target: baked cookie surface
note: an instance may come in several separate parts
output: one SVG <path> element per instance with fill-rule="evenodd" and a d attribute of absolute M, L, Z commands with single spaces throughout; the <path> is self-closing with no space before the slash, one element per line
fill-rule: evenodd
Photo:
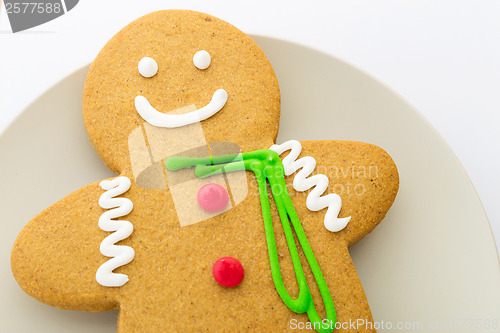
<path fill-rule="evenodd" d="M 45 303 L 65 309 L 99 311 L 120 308 L 118 327 L 120 332 L 197 331 L 295 331 L 291 323 L 307 324 L 308 314 L 291 311 L 277 291 L 269 258 L 269 244 L 263 219 L 261 195 L 255 172 L 241 170 L 200 178 L 189 169 L 173 171 L 163 167 L 168 158 L 179 156 L 203 158 L 267 149 L 274 145 L 279 123 L 280 99 L 278 83 L 271 66 L 258 46 L 247 36 L 229 24 L 206 14 L 188 11 L 160 11 L 136 20 L 119 32 L 102 50 L 90 68 L 84 91 L 84 121 L 91 142 L 107 166 L 130 183 L 112 184 L 106 189 L 99 183 L 88 185 L 48 208 L 30 222 L 19 235 L 12 253 L 12 268 L 17 281 L 26 292 Z M 367 301 L 348 252 L 349 247 L 369 232 L 382 220 L 393 201 L 398 189 L 397 169 L 389 156 L 381 149 L 369 144 L 340 141 L 309 141 L 300 143 L 299 157 L 314 157 L 316 165 L 311 175 L 326 174 L 330 180 L 325 194 L 332 193 L 341 186 L 353 188 L 343 195 L 338 219 L 350 218 L 346 226 L 334 233 L 325 228 L 325 216 L 330 208 L 311 211 L 306 203 L 312 191 L 296 191 L 294 184 L 298 171 L 284 178 L 291 201 L 331 294 L 338 324 L 359 319 L 372 320 Z M 100 200 L 104 193 L 125 186 L 108 200 L 126 198 L 134 205 L 130 212 L 124 211 L 109 219 L 126 221 L 134 227 L 129 235 L 119 240 L 117 244 L 133 249 L 133 258 L 112 271 L 126 276 L 126 282 L 98 282 L 96 272 L 114 256 L 102 255 L 102 242 L 115 230 L 102 230 L 100 220 L 108 211 L 128 205 L 126 201 L 107 206 Z M 283 284 L 294 299 L 300 292 L 288 242 L 269 190 L 272 224 Z M 232 288 L 222 287 L 213 277 L 213 263 L 225 256 L 236 258 L 244 267 L 245 275 L 240 284 Z M 230 199 L 225 208 L 214 213 L 200 209 L 196 196 L 202 185 L 217 184 L 229 191 Z M 297 241 L 301 266 L 320 318 L 325 318 L 325 311 L 314 273 L 302 251 L 303 244 Z M 221 88 L 228 95 L 221 108 L 207 118 L 180 126 L 175 126 L 212 103 Z M 170 118 L 142 116 L 139 96 L 158 112 L 179 117 Z M 194 56 L 204 50 L 211 56 L 206 69 L 207 58 L 196 61 Z M 156 120 L 168 126 L 156 126 Z"/>

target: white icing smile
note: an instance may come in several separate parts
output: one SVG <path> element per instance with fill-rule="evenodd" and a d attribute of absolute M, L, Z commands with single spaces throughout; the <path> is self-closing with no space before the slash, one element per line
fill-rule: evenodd
<path fill-rule="evenodd" d="M 227 102 L 228 96 L 227 92 L 223 89 L 218 89 L 214 93 L 210 102 L 205 106 L 197 110 L 185 114 L 175 115 L 162 113 L 155 109 L 145 97 L 140 95 L 135 97 L 135 107 L 140 116 L 147 122 L 152 125 L 158 127 L 172 128 L 185 126 L 191 124 L 202 121 L 212 116 L 223 108 Z M 140 60 L 138 67 L 139 72 L 143 77 L 148 78 L 155 76 L 158 71 L 158 65 L 156 61 L 149 57 L 145 57 Z M 201 50 L 196 53 L 193 58 L 193 63 L 195 67 L 201 70 L 207 69 L 211 63 L 211 56 L 207 51 Z"/>
<path fill-rule="evenodd" d="M 179 127 L 202 121 L 212 116 L 223 108 L 227 101 L 228 95 L 224 89 L 218 89 L 214 93 L 210 102 L 206 106 L 191 112 L 185 114 L 175 115 L 165 114 L 160 112 L 153 107 L 145 97 L 139 95 L 135 99 L 135 107 L 140 116 L 148 123 L 154 126 L 172 128 Z"/>

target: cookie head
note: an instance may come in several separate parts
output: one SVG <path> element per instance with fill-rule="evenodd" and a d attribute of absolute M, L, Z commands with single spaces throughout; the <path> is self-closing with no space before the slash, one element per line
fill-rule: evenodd
<path fill-rule="evenodd" d="M 85 85 L 83 102 L 84 120 L 90 140 L 105 163 L 115 172 L 126 172 L 130 166 L 128 138 L 132 131 L 145 123 L 157 127 L 173 129 L 201 122 L 206 142 L 234 142 L 244 150 L 269 146 L 277 135 L 280 105 L 279 86 L 273 70 L 268 60 L 254 41 L 232 25 L 206 14 L 182 10 L 169 10 L 149 14 L 129 24 L 110 40 L 101 51 L 90 68 Z"/>

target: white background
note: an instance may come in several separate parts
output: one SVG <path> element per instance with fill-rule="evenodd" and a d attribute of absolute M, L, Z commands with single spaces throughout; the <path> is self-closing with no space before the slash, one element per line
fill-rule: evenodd
<path fill-rule="evenodd" d="M 244 1 L 172 1 L 82 0 L 75 8 L 60 18 L 24 32 L 12 35 L 4 5 L 0 11 L 0 132 L 29 104 L 48 88 L 77 69 L 91 62 L 105 43 L 120 29 L 134 19 L 154 10 L 173 8 L 185 8 L 205 12 L 226 20 L 247 33 L 269 36 L 297 42 L 323 51 L 340 58 L 371 74 L 403 96 L 423 114 L 441 134 L 454 151 L 468 173 L 479 194 L 488 215 L 498 244 L 500 240 L 500 175 L 500 133 L 497 129 L 500 125 L 500 1 L 486 0 L 427 0 L 283 1 L 262 0 Z"/>

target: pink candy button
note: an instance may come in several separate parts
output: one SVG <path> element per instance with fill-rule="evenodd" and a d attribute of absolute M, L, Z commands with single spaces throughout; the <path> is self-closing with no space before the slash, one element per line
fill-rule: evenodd
<path fill-rule="evenodd" d="M 218 184 L 213 183 L 209 183 L 201 187 L 198 192 L 197 197 L 198 202 L 201 207 L 206 211 L 211 212 L 215 212 L 219 211 L 223 209 L 227 206 L 229 200 L 229 196 L 227 190 L 222 186 Z"/>

